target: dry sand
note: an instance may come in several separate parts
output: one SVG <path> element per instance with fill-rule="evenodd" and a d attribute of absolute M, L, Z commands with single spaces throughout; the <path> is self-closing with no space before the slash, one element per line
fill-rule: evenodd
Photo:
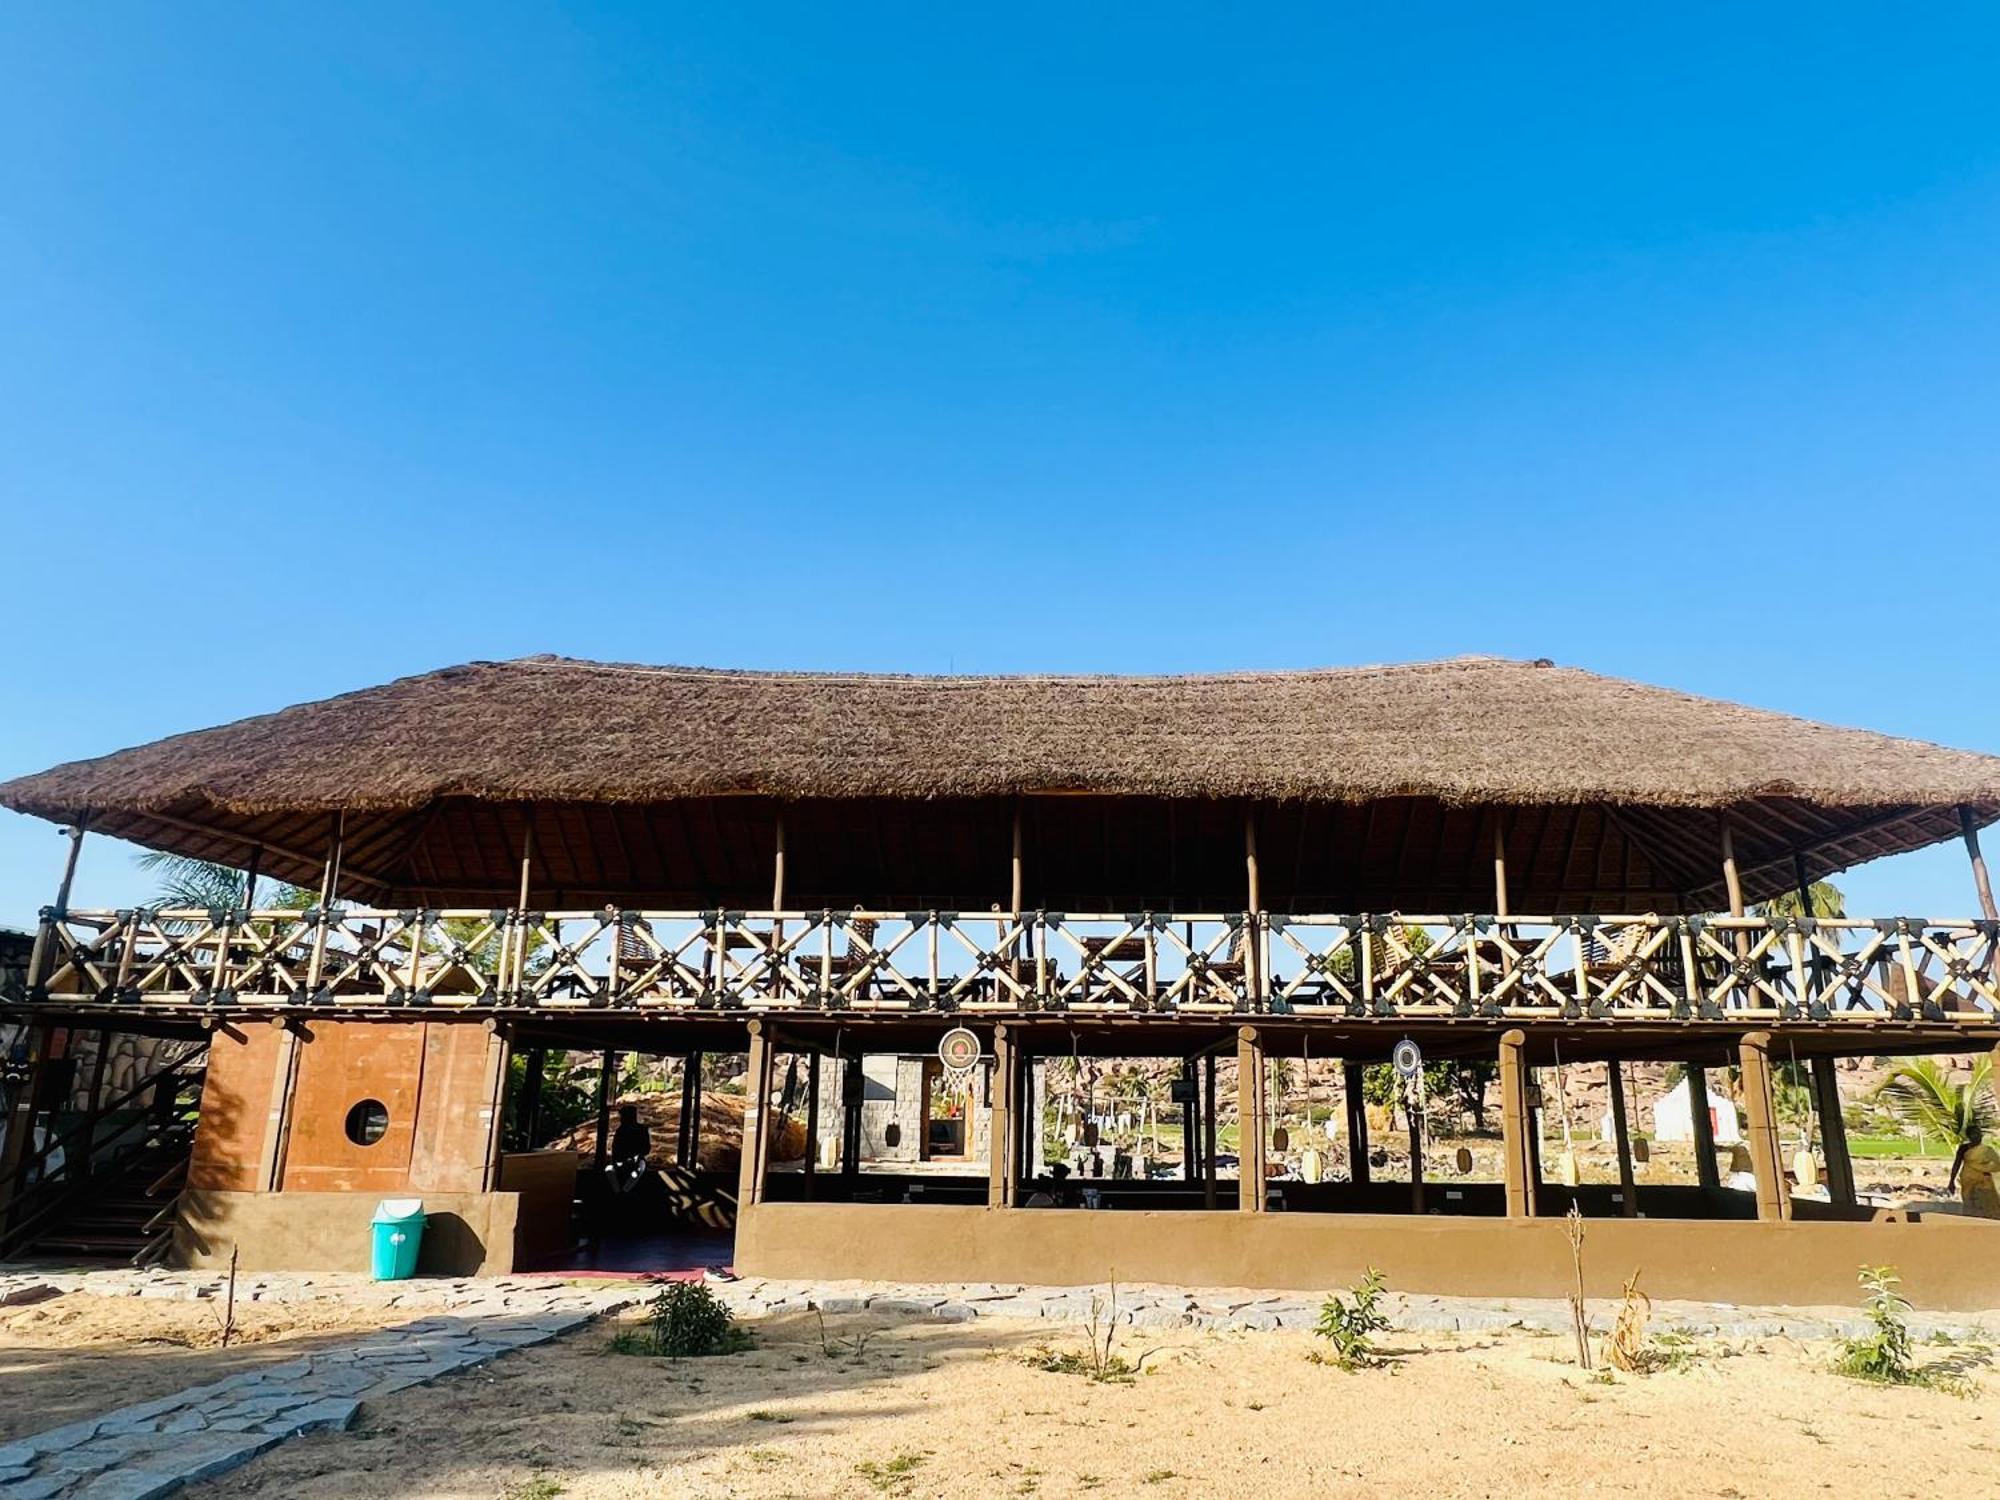
<path fill-rule="evenodd" d="M 258 1365 L 284 1362 L 308 1347 L 351 1339 L 366 1331 L 423 1314 L 377 1307 L 353 1307 L 331 1300 L 279 1304 L 238 1302 L 230 1349 L 220 1348 L 224 1307 L 217 1301 L 70 1294 L 0 1310 L 0 1442 L 212 1381 Z"/>
<path fill-rule="evenodd" d="M 1650 1496 L 1977 1495 L 2000 1493 L 2000 1416 L 1983 1350 L 1925 1348 L 1922 1356 L 1967 1370 L 1975 1395 L 1864 1385 L 1830 1373 L 1827 1346 L 1700 1344 L 1685 1368 L 1597 1381 L 1576 1369 L 1569 1339 L 1525 1333 L 1383 1338 L 1398 1353 L 1388 1367 L 1352 1373 L 1308 1362 L 1315 1340 L 1300 1334 L 1125 1333 L 1119 1347 L 1130 1356 L 1158 1346 L 1133 1384 L 1106 1384 L 1032 1368 L 1022 1357 L 1044 1342 L 1080 1351 L 1086 1335 L 1077 1326 L 995 1321 L 957 1326 L 830 1319 L 841 1339 L 867 1332 L 865 1349 L 828 1356 L 810 1316 L 755 1323 L 756 1346 L 732 1357 L 676 1362 L 613 1354 L 603 1327 L 365 1409 L 354 1432 L 302 1439 L 191 1493 L 203 1497 L 467 1496 L 467 1500 L 611 1500 L 634 1496 L 1266 1496 L 1291 1494 L 1471 1496 L 1630 1491 Z"/>

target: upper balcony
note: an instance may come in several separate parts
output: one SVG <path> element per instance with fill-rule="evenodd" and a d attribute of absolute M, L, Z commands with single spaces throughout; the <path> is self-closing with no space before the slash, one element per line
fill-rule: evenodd
<path fill-rule="evenodd" d="M 1919 918 L 1826 919 L 1636 915 L 1498 916 L 868 912 L 389 910 L 337 906 L 309 909 L 45 912 L 30 972 L 30 997 L 52 1004 L 226 1011 L 250 1006 L 359 1012 L 416 1008 L 487 1011 L 956 1013 L 1326 1017 L 1352 1021 L 1693 1021 L 1993 1024 L 2000 1011 L 2000 921 Z"/>

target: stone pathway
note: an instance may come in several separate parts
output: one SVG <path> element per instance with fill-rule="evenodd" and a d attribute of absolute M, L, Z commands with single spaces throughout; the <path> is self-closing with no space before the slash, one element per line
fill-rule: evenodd
<path fill-rule="evenodd" d="M 746 1318 L 816 1309 L 830 1316 L 861 1313 L 960 1322 L 990 1317 L 1085 1322 L 1110 1302 L 1109 1288 L 1000 1285 L 887 1286 L 869 1283 L 744 1280 L 719 1288 L 735 1310 Z M 1115 1321 L 1137 1327 L 1253 1331 L 1310 1329 L 1317 1322 L 1323 1297 L 1239 1289 L 1193 1289 L 1135 1284 L 1116 1287 Z M 1852 1337 L 1871 1327 L 1857 1308 L 1764 1308 L 1682 1301 L 1654 1302 L 1649 1328 L 1700 1337 L 1755 1339 L 1781 1336 L 1810 1341 Z M 1555 1299 L 1470 1299 L 1389 1292 L 1381 1305 L 1393 1329 L 1414 1332 L 1467 1332 L 1522 1328 L 1568 1334 L 1573 1327 L 1568 1302 Z M 1922 1341 L 1940 1333 L 1954 1339 L 2000 1342 L 2000 1312 L 1967 1315 L 1912 1313 L 1912 1335 Z M 1596 1328 L 1608 1327 L 1615 1303 L 1596 1298 L 1588 1305 Z"/>
<path fill-rule="evenodd" d="M 636 1300 L 638 1289 L 628 1284 L 598 1290 L 518 1281 L 373 1283 L 353 1278 L 271 1278 L 239 1278 L 238 1300 L 307 1300 L 316 1295 L 395 1306 L 443 1305 L 454 1309 L 269 1366 L 0 1445 L 0 1500 L 148 1500 L 240 1465 L 292 1436 L 348 1427 L 360 1404 L 559 1336 Z M 0 1276 L 0 1302 L 75 1290 L 96 1294 L 215 1298 L 223 1293 L 216 1278 L 164 1272 L 96 1272 L 53 1276 L 32 1274 Z"/>

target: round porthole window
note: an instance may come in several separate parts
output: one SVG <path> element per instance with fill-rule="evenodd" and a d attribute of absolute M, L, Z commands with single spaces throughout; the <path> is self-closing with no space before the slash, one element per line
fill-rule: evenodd
<path fill-rule="evenodd" d="M 360 1146 L 369 1146 L 378 1142 L 386 1133 L 389 1122 L 389 1114 L 383 1103 L 374 1099 L 365 1099 L 353 1105 L 346 1115 L 344 1131 L 351 1143 Z"/>

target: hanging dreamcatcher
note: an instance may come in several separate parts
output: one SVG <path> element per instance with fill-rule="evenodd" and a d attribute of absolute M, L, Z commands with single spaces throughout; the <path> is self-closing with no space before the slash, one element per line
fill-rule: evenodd
<path fill-rule="evenodd" d="M 965 1027 L 956 1027 L 946 1032 L 940 1040 L 938 1055 L 942 1070 L 939 1081 L 941 1090 L 947 1098 L 963 1095 L 970 1099 L 972 1088 L 972 1079 L 981 1064 L 983 1055 L 981 1044 L 975 1033 Z"/>

